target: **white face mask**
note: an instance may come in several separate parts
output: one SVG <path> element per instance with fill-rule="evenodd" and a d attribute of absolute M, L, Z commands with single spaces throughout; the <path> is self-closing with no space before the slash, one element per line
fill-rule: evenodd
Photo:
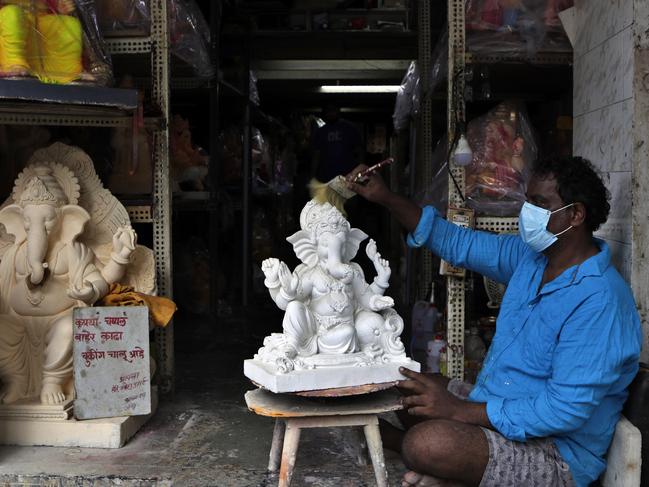
<path fill-rule="evenodd" d="M 519 232 L 522 240 L 534 250 L 540 253 L 549 247 L 557 241 L 557 237 L 574 227 L 570 226 L 557 234 L 553 234 L 547 230 L 547 225 L 552 214 L 559 212 L 574 205 L 573 203 L 553 211 L 541 208 L 525 201 L 519 216 Z"/>

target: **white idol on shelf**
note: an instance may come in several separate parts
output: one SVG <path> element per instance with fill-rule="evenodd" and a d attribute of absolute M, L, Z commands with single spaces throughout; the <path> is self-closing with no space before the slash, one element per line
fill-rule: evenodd
<path fill-rule="evenodd" d="M 321 204 L 311 199 L 301 212 L 300 221 L 301 230 L 287 238 L 301 262 L 292 273 L 285 263 L 273 258 L 265 260 L 262 266 L 270 296 L 280 309 L 285 310 L 282 333 L 274 333 L 265 338 L 263 345 L 253 359 L 244 361 L 244 374 L 253 381 L 274 392 L 294 392 L 389 383 L 403 378 L 397 369 L 401 366 L 418 371 L 420 365 L 407 357 L 400 336 L 404 327 L 404 321 L 393 308 L 393 299 L 384 295 L 391 272 L 388 261 L 382 258 L 374 241 L 370 240 L 366 248 L 367 256 L 373 263 L 377 274 L 372 283 L 368 285 L 360 265 L 350 261 L 356 256 L 361 242 L 369 237 L 362 231 L 351 227 L 341 212 L 328 203 Z"/>
<path fill-rule="evenodd" d="M 136 244 L 136 237 L 125 209 L 102 185 L 95 171 L 92 160 L 80 149 L 59 143 L 36 152 L 28 165 L 18 176 L 11 198 L 5 202 L 0 211 L 0 354 L 1 403 L 8 404 L 37 397 L 42 404 L 60 404 L 73 398 L 73 307 L 92 305 L 108 293 L 111 283 L 131 284 L 139 291 L 150 294 L 155 292 L 155 275 L 152 251 Z"/>

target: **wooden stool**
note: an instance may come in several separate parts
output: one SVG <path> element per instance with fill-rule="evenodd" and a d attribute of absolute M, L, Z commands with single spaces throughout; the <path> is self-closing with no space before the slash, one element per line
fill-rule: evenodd
<path fill-rule="evenodd" d="M 306 428 L 362 426 L 364 431 L 378 487 L 388 487 L 387 475 L 378 423 L 378 414 L 401 409 L 400 394 L 394 389 L 363 395 L 323 399 L 318 399 L 287 394 L 276 394 L 263 389 L 256 389 L 245 394 L 245 399 L 249 409 L 259 415 L 277 418 L 275 424 L 270 453 L 268 469 L 273 472 L 280 468 L 279 487 L 286 487 L 290 486 L 296 459 L 301 430 Z"/>

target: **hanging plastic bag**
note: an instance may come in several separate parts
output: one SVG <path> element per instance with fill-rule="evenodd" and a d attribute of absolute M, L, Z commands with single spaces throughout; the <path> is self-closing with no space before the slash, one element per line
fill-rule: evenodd
<path fill-rule="evenodd" d="M 503 102 L 483 116 L 473 120 L 468 124 L 467 137 L 473 152 L 473 161 L 466 169 L 466 182 L 467 204 L 481 214 L 496 216 L 517 216 L 525 199 L 526 186 L 531 172 L 531 166 L 537 156 L 537 147 L 531 126 L 523 107 L 515 102 Z"/>
<path fill-rule="evenodd" d="M 412 61 L 410 64 L 398 90 L 396 98 L 395 107 L 393 115 L 393 123 L 395 131 L 400 131 L 408 127 L 413 111 L 413 100 L 414 92 L 419 82 L 419 70 L 416 61 Z"/>
<path fill-rule="evenodd" d="M 396 131 L 400 131 L 408 127 L 411 118 L 418 115 L 420 108 L 420 103 L 422 92 L 421 78 L 418 66 L 416 61 L 412 61 L 402 81 L 397 95 L 393 117 L 393 124 Z M 448 32 L 447 30 L 441 35 L 432 55 L 433 61 L 431 69 L 430 83 L 427 92 L 432 94 L 447 76 L 448 68 Z"/>
<path fill-rule="evenodd" d="M 0 3 L 0 77 L 18 78 L 35 77 L 46 83 L 57 83 L 86 82 L 105 85 L 112 83 L 112 69 L 110 57 L 99 33 L 93 0 L 6 0 Z"/>

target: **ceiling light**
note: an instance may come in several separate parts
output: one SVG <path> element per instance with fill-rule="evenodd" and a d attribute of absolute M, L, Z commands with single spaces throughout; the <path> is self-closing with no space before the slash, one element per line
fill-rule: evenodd
<path fill-rule="evenodd" d="M 338 94 L 355 93 L 397 93 L 400 87 L 399 85 L 324 85 L 319 87 L 318 92 L 323 93 L 334 93 Z"/>

